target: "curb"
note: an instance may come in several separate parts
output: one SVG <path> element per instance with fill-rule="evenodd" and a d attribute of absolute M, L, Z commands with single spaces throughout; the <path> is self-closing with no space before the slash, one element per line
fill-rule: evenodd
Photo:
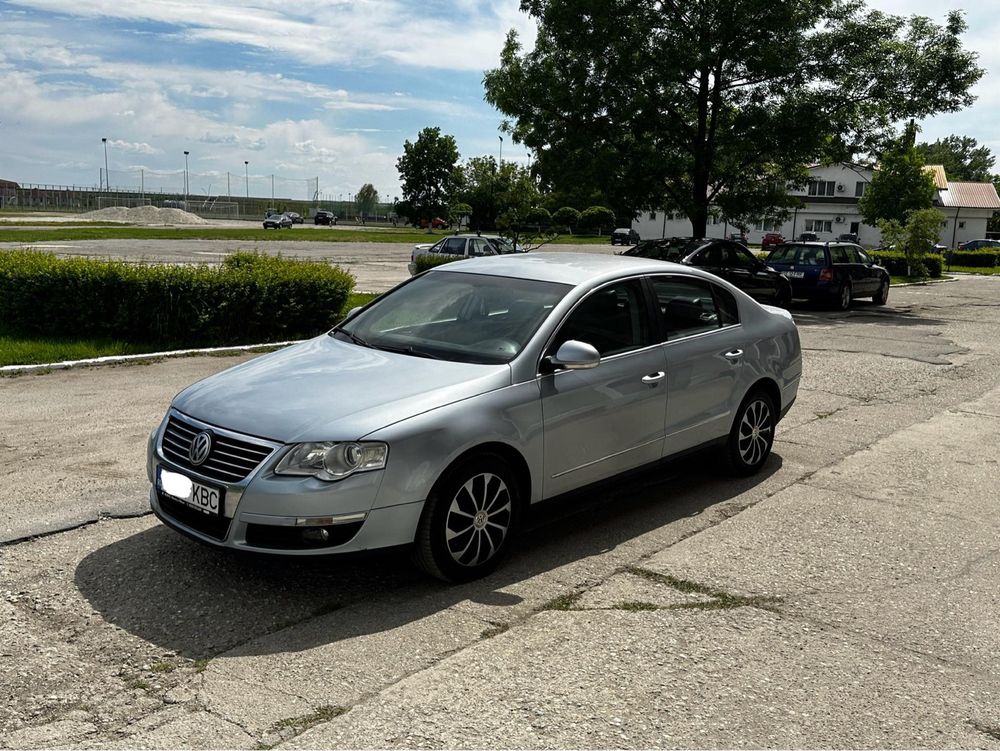
<path fill-rule="evenodd" d="M 893 288 L 897 288 L 915 286 L 928 286 L 936 284 L 956 282 L 958 278 L 941 278 L 937 279 L 928 279 L 924 281 L 900 283 L 889 285 Z"/>
<path fill-rule="evenodd" d="M 41 364 L 0 366 L 0 375 L 28 373 L 43 371 L 61 370 L 74 368 L 121 364 L 146 360 L 155 360 L 195 355 L 237 353 L 265 349 L 285 347 L 306 340 L 293 340 L 272 343 L 197 349 L 187 349 L 130 355 L 110 356 Z"/>

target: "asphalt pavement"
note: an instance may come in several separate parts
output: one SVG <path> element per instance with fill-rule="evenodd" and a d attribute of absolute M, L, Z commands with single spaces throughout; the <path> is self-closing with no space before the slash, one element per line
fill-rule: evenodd
<path fill-rule="evenodd" d="M 799 400 L 780 427 L 773 455 L 759 476 L 735 481 L 720 474 L 710 453 L 538 511 L 505 567 L 483 580 L 452 588 L 424 578 L 401 556 L 336 562 L 233 556 L 191 543 L 145 515 L 144 441 L 178 387 L 235 362 L 232 358 L 186 358 L 139 366 L 87 369 L 0 380 L 0 518 L 7 543 L 0 550 L 0 686 L 0 747 L 188 748 L 449 747 L 520 748 L 677 747 L 1000 748 L 1000 552 L 995 448 L 1000 440 L 1000 279 L 964 277 L 952 283 L 894 289 L 884 309 L 862 302 L 846 314 L 796 306 L 806 366 Z"/>

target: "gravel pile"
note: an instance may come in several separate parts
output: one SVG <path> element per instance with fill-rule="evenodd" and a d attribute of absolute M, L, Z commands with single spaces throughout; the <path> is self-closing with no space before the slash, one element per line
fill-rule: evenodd
<path fill-rule="evenodd" d="M 158 225 L 162 224 L 177 225 L 207 225 L 208 221 L 192 213 L 176 208 L 160 208 L 153 206 L 148 205 L 133 208 L 119 207 L 110 207 L 81 214 L 81 218 L 94 220 L 109 221 L 117 221 L 145 225 Z"/>

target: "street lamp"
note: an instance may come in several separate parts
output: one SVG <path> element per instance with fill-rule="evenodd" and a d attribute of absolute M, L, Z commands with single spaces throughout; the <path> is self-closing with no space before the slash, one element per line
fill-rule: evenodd
<path fill-rule="evenodd" d="M 184 200 L 184 209 L 187 210 L 189 180 L 188 173 L 188 159 L 189 151 L 185 150 L 184 152 L 185 160 L 184 187 L 184 191 L 185 195 Z"/>
<path fill-rule="evenodd" d="M 249 198 L 249 188 L 248 165 L 250 163 L 246 160 L 244 161 L 245 167 L 245 173 L 246 195 L 247 201 Z"/>
<path fill-rule="evenodd" d="M 102 142 L 104 146 L 105 166 L 105 182 L 108 190 L 110 188 L 109 174 L 108 165 L 107 142 L 107 137 L 102 137 Z"/>
<path fill-rule="evenodd" d="M 499 162 L 501 169 L 502 167 L 502 154 L 503 138 L 502 136 L 498 136 L 500 144 L 499 147 Z"/>

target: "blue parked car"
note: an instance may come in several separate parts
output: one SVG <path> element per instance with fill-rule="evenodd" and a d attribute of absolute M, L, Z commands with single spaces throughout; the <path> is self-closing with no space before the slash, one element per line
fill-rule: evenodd
<path fill-rule="evenodd" d="M 777 246 L 766 258 L 766 265 L 779 272 L 791 282 L 793 298 L 803 298 L 828 303 L 840 310 L 848 310 L 853 299 L 870 297 L 876 305 L 884 305 L 888 299 L 890 280 L 888 271 L 874 262 L 861 247 L 850 243 L 836 242 L 797 242 Z"/>

